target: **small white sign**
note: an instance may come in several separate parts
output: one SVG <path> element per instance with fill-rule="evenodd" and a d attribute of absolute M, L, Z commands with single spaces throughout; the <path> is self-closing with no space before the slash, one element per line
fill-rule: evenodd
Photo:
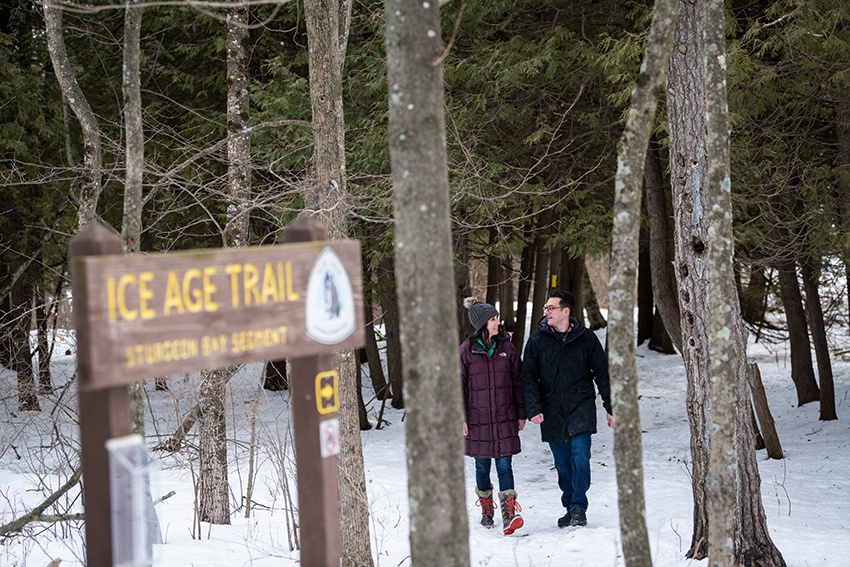
<path fill-rule="evenodd" d="M 339 420 L 336 418 L 320 421 L 319 425 L 320 443 L 320 450 L 321 458 L 327 458 L 333 456 L 338 455 L 340 450 L 339 427 Z"/>
<path fill-rule="evenodd" d="M 340 259 L 331 247 L 326 247 L 318 256 L 311 270 L 308 282 L 305 305 L 306 313 L 306 335 L 318 343 L 330 345 L 340 343 L 352 334 L 356 327 L 356 315 L 353 289 L 348 273 Z"/>
<path fill-rule="evenodd" d="M 138 434 L 106 440 L 106 448 L 108 453 L 111 509 L 113 564 L 117 567 L 150 567 L 152 563 L 152 540 L 149 522 L 153 512 L 149 489 L 151 460 L 147 452 L 143 438 Z"/>

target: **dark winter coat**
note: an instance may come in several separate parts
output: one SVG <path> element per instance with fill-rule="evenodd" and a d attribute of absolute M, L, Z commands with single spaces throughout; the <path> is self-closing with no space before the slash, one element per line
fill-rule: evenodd
<path fill-rule="evenodd" d="M 526 418 L 521 379 L 521 361 L 518 353 L 506 334 L 500 333 L 495 339 L 497 347 L 491 356 L 476 338 L 467 339 L 460 347 L 461 372 L 465 415 L 468 431 L 465 441 L 465 455 L 481 458 L 494 458 L 516 454 L 521 451 L 518 421 Z"/>
<path fill-rule="evenodd" d="M 545 419 L 541 424 L 541 435 L 544 442 L 566 441 L 573 435 L 596 432 L 596 392 L 594 382 L 603 401 L 603 406 L 607 413 L 612 414 L 607 357 L 597 336 L 574 317 L 570 317 L 571 327 L 564 340 L 550 328 L 544 316 L 538 325 L 538 329 L 529 337 L 524 351 L 522 368 L 523 384 L 527 415 L 533 417 L 542 413 Z"/>

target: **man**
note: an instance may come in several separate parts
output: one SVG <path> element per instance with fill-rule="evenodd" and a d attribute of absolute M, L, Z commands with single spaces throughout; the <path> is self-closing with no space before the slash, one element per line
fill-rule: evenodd
<path fill-rule="evenodd" d="M 561 501 L 567 513 L 557 521 L 559 527 L 586 526 L 587 494 L 590 484 L 590 460 L 591 434 L 596 432 L 596 398 L 595 382 L 607 414 L 608 427 L 613 427 L 613 423 L 607 357 L 597 337 L 576 318 L 570 316 L 576 301 L 570 292 L 556 290 L 550 292 L 544 310 L 545 315 L 529 338 L 524 351 L 522 370 L 524 397 L 530 422 L 540 425 L 542 441 L 549 443 L 558 475 L 558 483 L 562 493 Z"/>

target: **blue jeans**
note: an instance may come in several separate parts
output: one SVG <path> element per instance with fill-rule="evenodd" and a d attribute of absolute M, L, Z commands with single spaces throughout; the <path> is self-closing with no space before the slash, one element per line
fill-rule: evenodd
<path fill-rule="evenodd" d="M 591 479 L 590 460 L 591 435 L 589 432 L 573 436 L 571 440 L 563 442 L 549 442 L 558 476 L 558 484 L 562 492 L 561 501 L 563 506 L 568 510 L 578 507 L 586 511 L 588 507 L 587 492 L 590 486 Z"/>
<path fill-rule="evenodd" d="M 491 461 L 495 460 L 500 491 L 510 490 L 514 490 L 514 481 L 512 469 L 512 456 L 505 456 L 493 459 L 487 458 L 475 458 L 476 480 L 476 486 L 480 491 L 489 490 L 493 488 L 490 478 Z"/>

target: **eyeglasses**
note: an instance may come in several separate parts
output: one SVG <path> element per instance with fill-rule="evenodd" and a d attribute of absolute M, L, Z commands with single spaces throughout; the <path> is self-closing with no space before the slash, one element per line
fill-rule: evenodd
<path fill-rule="evenodd" d="M 548 312 L 553 311 L 557 309 L 562 309 L 563 307 L 552 305 L 545 305 L 543 309 L 545 311 L 543 312 Z"/>

